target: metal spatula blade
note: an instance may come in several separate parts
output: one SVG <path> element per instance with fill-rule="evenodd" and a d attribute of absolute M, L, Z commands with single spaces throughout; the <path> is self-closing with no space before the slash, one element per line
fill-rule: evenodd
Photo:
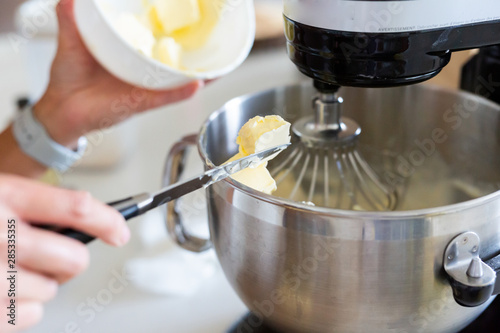
<path fill-rule="evenodd" d="M 177 183 L 162 189 L 154 194 L 144 193 L 120 200 L 107 204 L 119 211 L 126 220 L 143 214 L 150 210 L 172 201 L 201 188 L 205 188 L 238 172 L 249 167 L 255 167 L 274 155 L 278 154 L 291 144 L 284 144 L 242 158 L 212 169 L 196 177 L 194 177 L 186 181 Z M 95 239 L 94 237 L 72 229 L 51 229 L 56 232 L 78 240 L 85 244 Z"/>

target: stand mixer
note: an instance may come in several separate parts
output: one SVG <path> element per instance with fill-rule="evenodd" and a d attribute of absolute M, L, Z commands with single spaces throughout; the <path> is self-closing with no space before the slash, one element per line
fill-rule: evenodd
<path fill-rule="evenodd" d="M 500 93 L 493 90 L 500 74 L 500 46 L 495 44 L 500 43 L 500 5 L 493 0 L 483 0 L 479 6 L 467 1 L 440 1 L 439 5 L 427 0 L 405 1 L 285 0 L 284 13 L 288 55 L 301 72 L 314 79 L 314 85 L 318 93 L 313 102 L 314 116 L 296 120 L 292 128 L 296 138 L 293 148 L 287 150 L 279 159 L 284 161 L 271 172 L 279 185 L 286 179 L 291 184 L 278 186 L 276 195 L 333 208 L 363 210 L 393 210 L 397 208 L 397 192 L 395 188 L 384 183 L 365 161 L 356 146 L 361 129 L 354 120 L 341 117 L 342 98 L 339 94 L 339 86 L 372 87 L 388 87 L 412 84 L 432 78 L 450 61 L 452 51 L 490 45 L 494 46 L 484 48 L 464 69 L 463 88 L 500 102 Z M 494 8 L 498 8 L 498 16 L 491 16 Z M 301 158 L 305 158 L 305 166 L 297 164 Z M 436 6 L 446 8 L 446 11 L 436 11 Z"/>
<path fill-rule="evenodd" d="M 498 102 L 500 23 L 500 4 L 495 0 L 470 1 L 460 0 L 369 1 L 327 0 L 284 0 L 285 30 L 289 57 L 301 71 L 314 80 L 314 86 L 301 84 L 275 88 L 231 100 L 210 116 L 197 134 L 184 138 L 173 147 L 167 160 L 164 186 L 179 180 L 188 148 L 196 145 L 206 169 L 220 165 L 236 152 L 236 131 L 252 117 L 277 114 L 293 124 L 293 144 L 267 165 L 279 186 L 273 196 L 259 192 L 233 181 L 218 182 L 206 190 L 210 238 L 202 239 L 190 234 L 175 203 L 168 203 L 167 228 L 180 247 L 197 252 L 213 247 L 230 284 L 252 313 L 249 332 L 264 324 L 280 332 L 295 333 L 358 332 L 385 333 L 457 333 L 478 317 L 500 291 L 500 279 L 496 275 L 500 270 L 500 143 L 499 139 L 500 106 L 476 95 L 486 96 Z M 453 50 L 483 48 L 464 68 L 461 86 L 477 95 L 424 85 L 409 85 L 434 77 L 449 61 Z M 394 153 L 394 160 L 404 161 L 405 171 L 399 174 L 409 183 L 404 194 L 381 177 L 379 165 L 385 151 Z M 373 154 L 366 154 L 366 145 L 373 149 Z"/>
<path fill-rule="evenodd" d="M 295 122 L 293 129 L 300 142 L 298 146 L 307 146 L 317 153 L 307 153 L 305 169 L 311 155 L 316 160 L 321 155 L 334 155 L 333 164 L 337 166 L 339 182 L 329 175 L 326 156 L 324 170 L 324 207 L 366 210 L 393 210 L 397 208 L 397 192 L 381 181 L 355 148 L 361 129 L 353 120 L 340 118 L 340 107 L 343 101 L 338 92 L 341 86 L 384 88 L 413 84 L 427 80 L 438 74 L 449 62 L 453 51 L 477 48 L 482 48 L 463 68 L 461 87 L 500 104 L 500 4 L 494 0 L 483 0 L 475 3 L 465 0 L 442 0 L 437 3 L 429 0 L 406 1 L 284 0 L 284 16 L 288 55 L 300 71 L 313 79 L 317 94 L 313 101 L 315 118 L 303 118 Z M 492 288 L 491 277 L 497 274 L 486 265 L 480 264 L 473 258 L 465 263 L 461 273 L 454 276 L 449 267 L 444 269 L 450 274 L 457 302 L 467 306 L 476 306 L 490 297 L 491 289 L 483 299 L 477 295 L 472 296 L 468 289 L 478 287 L 475 283 L 457 282 L 471 276 L 470 271 L 484 268 L 488 271 L 480 276 L 484 280 L 484 275 L 490 275 L 488 284 L 481 280 L 483 290 Z M 339 194 L 336 203 L 329 202 L 328 187 L 334 187 Z M 292 180 L 296 185 L 290 197 L 294 196 L 303 178 L 304 171 Z M 313 197 L 317 168 L 315 163 L 308 201 Z M 355 175 L 348 181 L 347 172 Z M 359 205 L 359 198 L 364 198 L 364 204 Z M 293 156 L 297 151 L 289 151 L 288 155 Z M 348 151 L 340 153 L 340 158 L 337 150 Z M 353 161 L 349 166 L 345 161 Z"/>

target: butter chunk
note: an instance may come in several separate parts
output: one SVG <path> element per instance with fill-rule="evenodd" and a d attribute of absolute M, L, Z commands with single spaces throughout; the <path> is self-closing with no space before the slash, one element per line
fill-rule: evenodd
<path fill-rule="evenodd" d="M 282 117 L 275 115 L 263 117 L 258 116 L 251 119 L 242 127 L 237 138 L 237 142 L 239 145 L 239 151 L 244 154 L 248 155 L 290 142 L 290 123 L 286 122 Z"/>
<path fill-rule="evenodd" d="M 197 50 L 198 49 L 207 43 L 211 36 L 213 31 L 220 20 L 221 12 L 226 4 L 225 5 L 226 0 L 199 0 L 199 6 L 201 18 L 197 23 L 176 31 L 169 36 L 175 38 L 177 42 L 183 46 L 184 50 L 189 51 Z"/>
<path fill-rule="evenodd" d="M 268 194 L 272 194 L 277 188 L 276 182 L 270 174 L 267 168 L 262 164 L 255 168 L 248 168 L 241 171 L 231 176 L 235 180 L 241 183 L 254 189 Z"/>
<path fill-rule="evenodd" d="M 114 20 L 113 25 L 118 33 L 127 43 L 140 52 L 149 57 L 152 57 L 153 48 L 156 42 L 152 32 L 145 26 L 141 23 L 137 17 L 130 13 L 122 13 Z"/>
<path fill-rule="evenodd" d="M 247 168 L 240 171 L 232 175 L 231 174 L 231 178 L 241 183 L 254 189 L 268 194 L 272 194 L 277 188 L 276 183 L 272 176 L 270 174 L 266 167 L 268 162 L 264 162 L 254 168 Z M 241 153 L 238 153 L 225 163 L 228 163 L 247 156 Z"/>
<path fill-rule="evenodd" d="M 182 48 L 173 38 L 169 37 L 164 37 L 160 39 L 155 45 L 153 51 L 153 58 L 171 67 L 179 69 L 181 66 L 181 62 Z"/>
<path fill-rule="evenodd" d="M 201 15 L 198 0 L 156 0 L 151 7 L 149 14 L 154 28 L 160 28 L 166 34 L 171 34 L 176 31 L 188 27 L 197 23 L 201 19 Z"/>
<path fill-rule="evenodd" d="M 240 129 L 237 141 L 240 151 L 225 163 L 274 147 L 285 144 L 290 142 L 290 123 L 286 122 L 282 117 L 274 115 L 263 117 L 258 116 L 251 119 Z M 247 168 L 231 176 L 235 180 L 254 189 L 271 195 L 277 188 L 276 183 L 267 168 L 267 161 L 265 161 L 254 168 Z M 275 157 L 273 155 L 270 159 Z"/>

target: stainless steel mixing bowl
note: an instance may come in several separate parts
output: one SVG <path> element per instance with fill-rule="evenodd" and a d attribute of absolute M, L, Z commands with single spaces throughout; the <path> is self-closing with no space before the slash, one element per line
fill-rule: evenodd
<path fill-rule="evenodd" d="M 184 227 L 173 203 L 168 206 L 168 228 L 181 246 L 193 251 L 201 251 L 214 246 L 226 277 L 240 297 L 255 314 L 250 325 L 259 326 L 263 320 L 283 332 L 385 332 L 398 333 L 421 332 L 457 332 L 480 314 L 494 297 L 478 307 L 462 307 L 455 301 L 443 265 L 445 249 L 456 236 L 465 232 L 475 232 L 480 238 L 479 256 L 484 259 L 494 256 L 500 249 L 500 106 L 466 93 L 419 85 L 390 89 L 366 89 L 344 88 L 340 91 L 345 101 L 345 114 L 361 125 L 360 149 L 364 157 L 385 181 L 398 189 L 400 202 L 395 212 L 363 212 L 335 210 L 312 206 L 257 192 L 231 180 L 219 182 L 207 189 L 207 198 L 211 240 L 205 240 L 191 236 Z M 179 176 L 187 146 L 196 144 L 206 167 L 221 164 L 238 150 L 235 141 L 239 129 L 247 120 L 257 115 L 279 114 L 291 122 L 310 113 L 313 88 L 306 84 L 279 88 L 232 100 L 209 118 L 198 135 L 185 138 L 173 148 L 168 160 L 166 171 L 168 181 L 175 181 Z"/>

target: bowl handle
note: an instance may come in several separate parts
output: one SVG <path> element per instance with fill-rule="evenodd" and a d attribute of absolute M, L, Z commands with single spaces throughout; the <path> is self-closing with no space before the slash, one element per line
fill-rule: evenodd
<path fill-rule="evenodd" d="M 212 248 L 212 243 L 210 239 L 203 239 L 192 235 L 186 230 L 177 206 L 177 199 L 168 203 L 166 207 L 166 222 L 168 233 L 180 247 L 193 252 L 202 252 Z M 173 145 L 168 155 L 165 166 L 163 180 L 163 186 L 166 187 L 179 181 L 183 173 L 189 149 L 197 145 L 197 135 L 188 135 Z"/>
<path fill-rule="evenodd" d="M 486 302 L 491 296 L 500 294 L 500 278 L 496 277 L 500 270 L 500 255 L 484 261 L 479 257 L 480 249 L 480 240 L 478 235 L 473 232 L 465 232 L 454 238 L 448 245 L 445 251 L 444 258 L 444 268 L 447 274 L 453 291 L 453 295 L 457 303 L 463 306 L 470 307 L 478 306 Z"/>

